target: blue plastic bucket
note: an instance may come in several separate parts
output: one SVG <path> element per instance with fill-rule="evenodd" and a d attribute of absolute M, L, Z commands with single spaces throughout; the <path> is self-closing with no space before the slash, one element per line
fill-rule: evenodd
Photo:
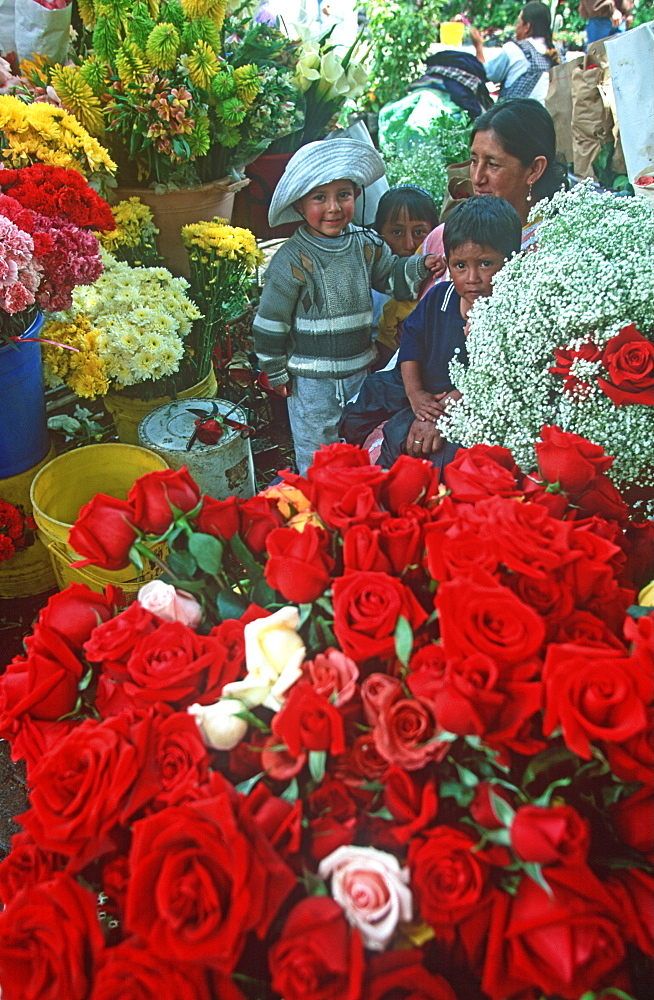
<path fill-rule="evenodd" d="M 28 342 L 26 338 L 37 337 L 43 324 L 43 316 L 39 313 L 21 339 L 15 342 L 16 349 L 10 344 L 0 347 L 0 479 L 20 474 L 40 462 L 46 455 L 49 447 L 41 357 L 41 347 L 38 341 Z"/>

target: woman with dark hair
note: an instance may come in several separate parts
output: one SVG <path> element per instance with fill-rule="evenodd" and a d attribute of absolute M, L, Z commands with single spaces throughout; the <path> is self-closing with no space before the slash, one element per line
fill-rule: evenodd
<path fill-rule="evenodd" d="M 568 186 L 566 170 L 555 160 L 556 145 L 555 130 L 550 113 L 538 102 L 532 99 L 517 98 L 499 102 L 475 120 L 472 132 L 470 173 L 474 194 L 504 197 L 517 210 L 522 222 L 522 251 L 536 244 L 539 219 L 528 222 L 529 212 L 535 203 L 545 198 L 549 199 L 559 190 Z M 423 246 L 423 253 L 442 253 L 442 224 L 429 234 Z M 421 288 L 421 296 L 435 283 L 428 278 Z M 447 275 L 437 280 L 447 280 Z"/>
<path fill-rule="evenodd" d="M 501 84 L 499 98 L 504 99 L 516 97 L 533 98 L 543 103 L 548 92 L 550 68 L 561 61 L 552 39 L 550 9 L 542 2 L 528 2 L 518 16 L 514 39 L 505 43 L 497 56 L 487 61 L 480 32 L 474 26 L 470 32 L 477 58 L 484 63 L 488 80 Z"/>

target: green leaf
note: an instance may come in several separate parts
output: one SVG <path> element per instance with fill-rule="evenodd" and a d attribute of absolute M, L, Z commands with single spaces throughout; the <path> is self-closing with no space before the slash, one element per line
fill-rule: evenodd
<path fill-rule="evenodd" d="M 310 603 L 306 604 L 299 604 L 299 619 L 298 632 L 302 627 L 309 619 L 312 613 L 313 607 L 314 606 Z"/>
<path fill-rule="evenodd" d="M 462 807 L 467 807 L 473 799 L 475 793 L 473 788 L 467 788 L 458 782 L 449 781 L 440 783 L 439 790 L 439 798 L 451 797 L 454 798 L 457 804 Z"/>
<path fill-rule="evenodd" d="M 201 570 L 214 576 L 220 572 L 222 562 L 223 546 L 219 539 L 209 534 L 199 532 L 191 535 L 188 542 L 189 550 Z"/>
<path fill-rule="evenodd" d="M 263 771 L 238 784 L 235 787 L 237 791 L 244 795 L 248 795 L 257 783 L 265 776 L 265 772 Z"/>
<path fill-rule="evenodd" d="M 498 795 L 489 788 L 489 798 L 492 809 L 498 819 L 505 827 L 510 828 L 515 815 L 515 811 L 502 797 Z"/>
<path fill-rule="evenodd" d="M 326 751 L 309 751 L 308 758 L 309 770 L 312 778 L 316 783 L 320 783 L 324 777 L 326 764 L 327 755 Z"/>
<path fill-rule="evenodd" d="M 408 620 L 405 616 L 399 615 L 397 621 L 394 634 L 395 646 L 395 650 L 397 657 L 404 666 L 407 668 L 413 647 L 413 632 Z"/>
<path fill-rule="evenodd" d="M 391 812 L 385 806 L 374 812 L 369 812 L 368 816 L 372 818 L 377 818 L 389 821 L 392 821 L 394 818 Z"/>
<path fill-rule="evenodd" d="M 94 672 L 92 667 L 89 667 L 86 673 L 81 679 L 78 684 L 78 691 L 81 692 L 87 689 L 93 677 Z"/>
<path fill-rule="evenodd" d="M 542 874 L 541 864 L 527 863 L 522 866 L 526 874 L 534 881 L 545 891 L 549 898 L 553 900 L 554 896 L 552 889 Z"/>
<path fill-rule="evenodd" d="M 171 552 L 167 559 L 167 563 L 170 569 L 177 577 L 192 578 L 197 570 L 197 563 L 190 551 L 185 551 L 181 552 Z"/>
<path fill-rule="evenodd" d="M 454 761 L 459 777 L 461 784 L 465 787 L 474 789 L 479 783 L 479 779 L 477 775 L 467 768 L 455 761 Z"/>
<path fill-rule="evenodd" d="M 269 726 L 248 709 L 244 707 L 242 710 L 234 713 L 235 717 L 239 718 L 263 732 L 267 734 L 271 732 Z"/>
<path fill-rule="evenodd" d="M 652 612 L 652 607 L 650 606 L 631 605 L 626 611 L 629 616 L 636 620 L 646 616 Z"/>
<path fill-rule="evenodd" d="M 549 808 L 551 798 L 555 790 L 560 787 L 566 787 L 570 785 L 572 781 L 572 778 L 568 777 L 557 780 L 551 783 L 541 796 L 534 799 L 532 804 L 540 807 Z"/>
<path fill-rule="evenodd" d="M 263 568 L 251 553 L 239 535 L 235 533 L 229 541 L 230 547 L 233 554 L 241 563 L 247 572 L 252 583 L 261 578 L 263 572 Z"/>
<path fill-rule="evenodd" d="M 129 552 L 129 557 L 131 561 L 138 571 L 141 573 L 143 572 L 144 565 L 142 557 L 136 545 L 131 545 Z"/>
<path fill-rule="evenodd" d="M 282 792 L 280 796 L 283 800 L 291 803 L 295 803 L 299 797 L 299 788 L 297 780 L 294 776 L 286 789 Z"/>
<path fill-rule="evenodd" d="M 222 619 L 240 619 L 250 603 L 244 596 L 237 594 L 233 591 L 228 589 L 223 589 L 218 594 L 216 602 L 218 611 Z"/>
<path fill-rule="evenodd" d="M 256 584 L 251 594 L 252 601 L 264 607 L 266 607 L 278 601 L 278 594 L 274 589 L 270 587 L 262 575 Z"/>

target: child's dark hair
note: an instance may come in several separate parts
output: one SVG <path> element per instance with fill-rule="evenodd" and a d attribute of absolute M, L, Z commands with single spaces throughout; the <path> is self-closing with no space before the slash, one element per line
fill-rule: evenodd
<path fill-rule="evenodd" d="M 511 204 L 501 197 L 474 195 L 462 201 L 452 209 L 445 223 L 443 233 L 443 241 L 445 256 L 449 258 L 452 251 L 468 242 L 491 248 L 501 253 L 506 258 L 521 250 L 522 224 L 519 214 Z"/>
<path fill-rule="evenodd" d="M 423 220 L 427 221 L 432 229 L 438 225 L 439 211 L 431 195 L 424 189 L 414 185 L 398 185 L 387 190 L 381 197 L 378 204 L 373 227 L 378 234 L 389 219 L 392 223 L 396 220 L 403 208 L 406 208 L 409 219 Z"/>
<path fill-rule="evenodd" d="M 471 143 L 478 132 L 494 131 L 503 150 L 509 155 L 518 159 L 523 166 L 529 167 L 536 157 L 544 155 L 548 164 L 543 174 L 533 185 L 534 201 L 552 197 L 557 190 L 568 187 L 567 174 L 563 167 L 556 161 L 556 135 L 553 121 L 547 109 L 536 100 L 529 98 L 513 98 L 503 101 L 499 101 L 475 120 L 472 131 Z"/>

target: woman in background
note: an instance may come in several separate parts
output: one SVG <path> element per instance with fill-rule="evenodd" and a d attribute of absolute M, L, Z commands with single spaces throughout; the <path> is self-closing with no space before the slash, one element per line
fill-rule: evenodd
<path fill-rule="evenodd" d="M 532 98 L 544 104 L 549 85 L 549 69 L 561 61 L 552 39 L 550 9 L 542 2 L 528 2 L 519 14 L 514 39 L 503 44 L 497 56 L 487 61 L 480 32 L 474 26 L 469 30 L 477 58 L 484 64 L 488 80 L 501 84 L 499 95 L 500 100 L 516 97 Z"/>

